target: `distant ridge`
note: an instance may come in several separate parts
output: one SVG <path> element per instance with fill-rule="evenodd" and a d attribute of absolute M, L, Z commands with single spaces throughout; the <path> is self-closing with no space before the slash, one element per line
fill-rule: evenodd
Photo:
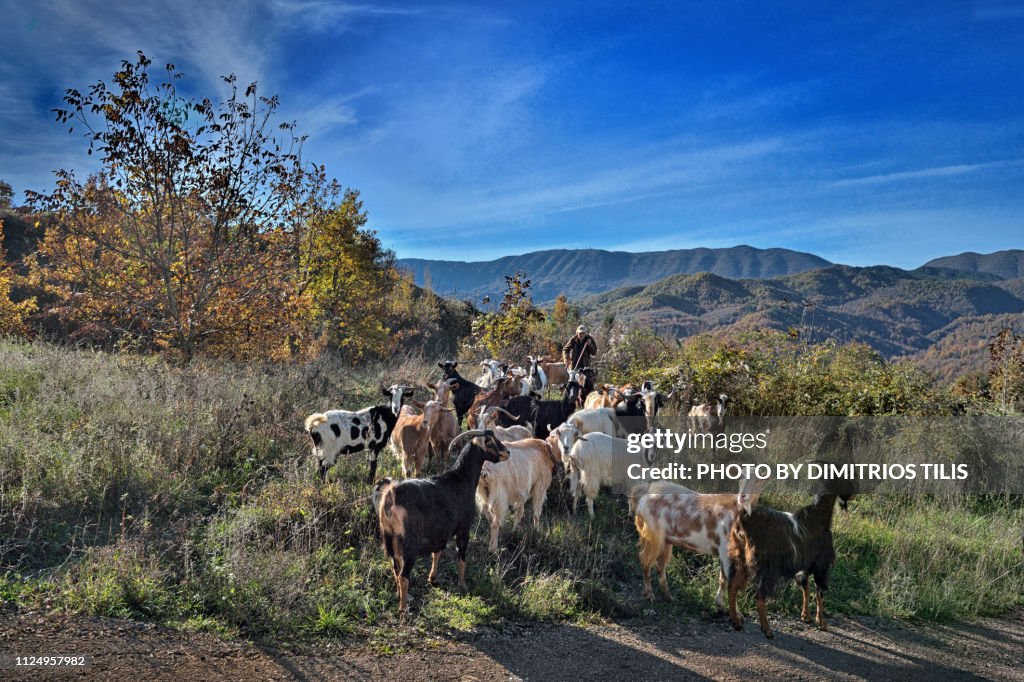
<path fill-rule="evenodd" d="M 1014 279 L 1024 277 L 1024 250 L 1014 249 L 999 251 L 987 254 L 981 254 L 973 252 L 965 252 L 958 255 L 937 258 L 926 263 L 925 267 L 934 266 L 974 272 L 989 273 L 1005 279 Z"/>
<path fill-rule="evenodd" d="M 861 267 L 835 266 L 769 279 L 728 279 L 711 274 L 675 275 L 645 286 L 626 287 L 582 298 L 578 302 L 587 318 L 596 324 L 609 319 L 620 325 L 653 329 L 659 334 L 680 338 L 702 333 L 732 336 L 755 330 L 795 331 L 809 341 L 865 342 L 886 357 L 910 357 L 946 378 L 985 367 L 988 360 L 987 341 L 1003 327 L 1019 325 L 1024 308 L 1024 279 L 1001 279 L 994 274 L 952 269 L 930 265 L 911 271 L 885 266 Z"/>
<path fill-rule="evenodd" d="M 500 295 L 504 290 L 504 277 L 519 271 L 526 272 L 531 281 L 534 300 L 539 303 L 552 301 L 561 293 L 574 298 L 627 286 L 646 285 L 673 275 L 706 272 L 731 279 L 763 279 L 798 273 L 830 266 L 830 262 L 813 254 L 778 248 L 762 249 L 743 245 L 729 248 L 699 248 L 637 253 L 591 249 L 538 251 L 481 262 L 444 261 L 409 258 L 399 259 L 398 265 L 413 273 L 416 284 L 423 286 L 429 274 L 431 288 L 438 294 L 472 299 Z"/>

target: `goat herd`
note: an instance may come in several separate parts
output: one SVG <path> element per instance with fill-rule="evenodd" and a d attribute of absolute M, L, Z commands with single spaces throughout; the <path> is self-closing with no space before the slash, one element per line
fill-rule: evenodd
<path fill-rule="evenodd" d="M 401 613 L 408 611 L 410 575 L 419 556 L 433 556 L 428 581 L 435 582 L 440 554 L 454 536 L 458 558 L 459 586 L 465 590 L 465 565 L 470 533 L 479 507 L 490 523 L 490 551 L 497 552 L 500 529 L 511 506 L 516 527 L 524 516 L 526 501 L 531 501 L 534 525 L 538 525 L 549 487 L 560 463 L 564 467 L 575 509 L 582 491 L 592 518 L 593 503 L 601 487 L 628 483 L 617 479 L 633 460 L 646 463 L 646 453 L 630 454 L 625 436 L 651 429 L 660 408 L 682 393 L 680 388 L 663 395 L 651 382 L 625 386 L 595 385 L 593 369 L 570 370 L 563 364 L 529 356 L 527 368 L 505 366 L 491 359 L 480 363 L 486 372 L 476 383 L 461 376 L 454 361 L 439 362 L 443 380 L 428 385 L 435 395 L 425 403 L 412 400 L 414 388 L 398 384 L 382 390 L 389 402 L 354 412 L 335 410 L 310 415 L 305 422 L 323 480 L 339 455 L 367 451 L 370 459 L 369 482 L 373 483 L 379 453 L 390 443 L 401 460 L 403 481 L 382 478 L 374 484 L 372 497 L 385 549 L 392 561 Z M 645 597 L 655 600 L 649 573 L 657 567 L 662 594 L 671 601 L 666 574 L 673 547 L 720 557 L 717 606 L 724 611 L 723 595 L 727 590 L 729 616 L 738 630 L 744 621 L 736 606 L 736 594 L 753 580 L 760 626 L 767 637 L 772 637 L 764 605 L 778 583 L 795 577 L 803 593 L 802 619 L 810 623 L 808 578 L 814 577 L 816 593 L 815 624 L 825 629 L 823 597 L 834 555 L 831 525 L 835 500 L 844 505 L 855 493 L 850 481 L 831 481 L 807 506 L 792 514 L 756 505 L 763 481 L 744 481 L 738 494 L 702 494 L 663 480 L 630 489 L 630 507 L 637 528 Z M 704 431 L 721 428 L 729 399 L 725 394 L 689 409 L 690 428 Z M 454 451 L 460 452 L 451 468 L 429 479 L 419 475 L 435 459 L 446 465 Z M 540 394 L 558 385 L 562 398 L 546 401 Z M 469 430 L 458 432 L 465 417 Z"/>

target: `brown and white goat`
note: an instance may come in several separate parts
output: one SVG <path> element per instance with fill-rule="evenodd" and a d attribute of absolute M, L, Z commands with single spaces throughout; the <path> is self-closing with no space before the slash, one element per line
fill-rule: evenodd
<path fill-rule="evenodd" d="M 731 530 L 728 553 L 730 561 L 728 573 L 730 619 L 737 630 L 742 628 L 743 618 L 736 608 L 736 596 L 752 579 L 756 586 L 756 602 L 760 627 L 767 638 L 774 638 L 767 619 L 765 600 L 772 595 L 778 583 L 795 578 L 802 591 L 801 619 L 810 623 L 809 598 L 809 578 L 814 577 L 816 593 L 815 623 L 823 630 L 827 629 L 824 617 L 824 594 L 827 589 L 830 570 L 836 559 L 831 528 L 836 499 L 845 510 L 847 501 L 854 498 L 855 488 L 853 482 L 845 479 L 834 479 L 824 482 L 823 487 L 810 504 L 793 513 L 779 511 L 765 507 L 748 508 L 756 503 L 758 495 L 754 495 L 749 505 L 738 516 Z"/>
<path fill-rule="evenodd" d="M 524 515 L 526 501 L 531 501 L 534 527 L 538 525 L 552 477 L 559 460 L 546 441 L 534 438 L 504 443 L 509 451 L 508 459 L 501 462 L 484 464 L 477 487 L 476 498 L 479 507 L 490 522 L 491 531 L 489 549 L 497 553 L 499 533 L 510 505 L 513 509 L 513 530 L 518 527 Z"/>
<path fill-rule="evenodd" d="M 471 429 L 482 428 L 478 421 L 482 408 L 495 407 L 507 399 L 518 395 L 518 389 L 514 380 L 506 376 L 497 379 L 492 389 L 477 395 L 468 411 L 467 424 Z"/>
<path fill-rule="evenodd" d="M 696 432 L 709 433 L 719 430 L 722 426 L 728 403 L 731 399 L 724 393 L 716 397 L 713 397 L 706 403 L 693 406 L 689 411 L 691 429 Z"/>
<path fill-rule="evenodd" d="M 650 578 L 650 571 L 657 566 L 661 591 L 667 600 L 673 600 L 668 587 L 666 572 L 674 546 L 699 554 L 717 555 L 721 561 L 716 604 L 721 612 L 725 610 L 724 597 L 731 566 L 729 547 L 731 529 L 738 515 L 760 490 L 764 482 L 756 481 L 743 481 L 739 494 L 702 494 L 668 481 L 658 481 L 650 484 L 645 492 L 636 499 L 634 520 L 639 536 L 639 557 L 643 573 L 644 595 L 649 601 L 655 601 Z"/>

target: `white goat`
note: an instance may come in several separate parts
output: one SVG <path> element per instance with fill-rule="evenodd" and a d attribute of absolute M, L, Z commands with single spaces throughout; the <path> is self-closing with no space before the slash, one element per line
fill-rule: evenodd
<path fill-rule="evenodd" d="M 476 498 L 478 506 L 490 521 L 491 532 L 489 550 L 496 553 L 498 548 L 498 536 L 509 506 L 513 506 L 514 520 L 513 529 L 517 528 L 523 517 L 527 500 L 531 500 L 534 526 L 538 525 L 548 489 L 558 460 L 544 440 L 529 438 L 504 444 L 509 449 L 509 458 L 505 461 L 494 463 L 485 463 L 477 485 Z"/>
<path fill-rule="evenodd" d="M 620 486 L 627 489 L 631 495 L 637 486 L 645 486 L 630 478 L 627 471 L 630 464 L 650 465 L 653 452 L 648 451 L 637 453 L 629 453 L 627 440 L 612 437 L 602 433 L 592 433 L 578 436 L 568 455 L 566 469 L 569 476 L 569 483 L 573 498 L 572 511 L 575 512 L 581 489 L 586 498 L 589 515 L 594 518 L 594 502 L 602 486 Z"/>
<path fill-rule="evenodd" d="M 502 413 L 511 418 L 516 419 L 515 416 L 500 407 L 494 406 L 481 408 L 481 415 L 479 421 L 481 428 L 492 430 L 499 441 L 507 443 L 524 439 L 532 438 L 534 433 L 533 425 L 528 422 L 524 425 L 514 425 L 507 427 L 496 426 L 498 414 Z"/>
<path fill-rule="evenodd" d="M 618 436 L 620 430 L 614 408 L 592 408 L 580 410 L 572 414 L 567 421 L 573 424 L 581 434 L 592 433 L 603 433 L 610 436 Z"/>

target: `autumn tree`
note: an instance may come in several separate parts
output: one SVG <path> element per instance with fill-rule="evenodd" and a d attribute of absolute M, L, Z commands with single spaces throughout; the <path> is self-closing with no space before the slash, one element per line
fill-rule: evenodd
<path fill-rule="evenodd" d="M 5 181 L 0 180 L 0 209 L 8 209 L 13 207 L 13 191 L 11 185 Z"/>
<path fill-rule="evenodd" d="M 1000 331 L 989 343 L 989 353 L 992 366 L 989 372 L 989 384 L 993 400 L 1000 406 L 1000 411 L 1005 412 L 1024 396 L 1024 337 L 1007 328 Z"/>
<path fill-rule="evenodd" d="M 393 252 L 383 247 L 375 232 L 366 229 L 367 216 L 357 190 L 344 190 L 340 203 L 310 220 L 301 244 L 300 273 L 301 288 L 308 301 L 308 311 L 315 326 L 314 335 L 325 345 L 339 347 L 355 358 L 387 348 L 389 331 L 385 324 L 387 297 L 398 280 Z"/>
<path fill-rule="evenodd" d="M 535 337 L 534 325 L 543 320 L 543 315 L 534 305 L 529 291 L 531 282 L 522 271 L 510 276 L 505 276 L 506 288 L 498 311 L 482 315 L 473 322 L 473 335 L 492 357 L 511 358 L 520 358 L 531 352 Z"/>
<path fill-rule="evenodd" d="M 108 344 L 122 340 L 144 349 L 171 349 L 188 358 L 201 351 L 244 357 L 278 357 L 308 350 L 322 320 L 335 332 L 348 304 L 364 305 L 386 292 L 390 263 L 373 234 L 364 230 L 366 218 L 354 192 L 346 193 L 319 168 L 304 166 L 300 157 L 302 142 L 293 123 L 276 123 L 278 98 L 259 95 L 255 82 L 241 89 L 232 75 L 224 78 L 229 95 L 220 102 L 183 97 L 176 86 L 182 75 L 169 63 L 161 79 L 150 78 L 151 61 L 140 52 L 135 61 L 124 61 L 109 85 L 101 80 L 84 92 L 68 89 L 56 118 L 71 130 L 84 128 L 90 154 L 98 154 L 101 170 L 82 181 L 70 170 L 58 170 L 56 187 L 51 194 L 29 194 L 33 206 L 51 217 L 33 272 L 63 318 L 79 325 L 79 332 Z M 374 344 L 382 334 L 370 323 L 331 334 L 330 341 L 341 344 L 368 331 Z"/>
<path fill-rule="evenodd" d="M 28 336 L 28 328 L 26 324 L 27 316 L 35 310 L 36 306 L 35 300 L 31 298 L 16 303 L 11 300 L 11 292 L 15 277 L 13 269 L 6 261 L 6 252 L 3 246 L 3 221 L 0 219 L 0 336 Z"/>

